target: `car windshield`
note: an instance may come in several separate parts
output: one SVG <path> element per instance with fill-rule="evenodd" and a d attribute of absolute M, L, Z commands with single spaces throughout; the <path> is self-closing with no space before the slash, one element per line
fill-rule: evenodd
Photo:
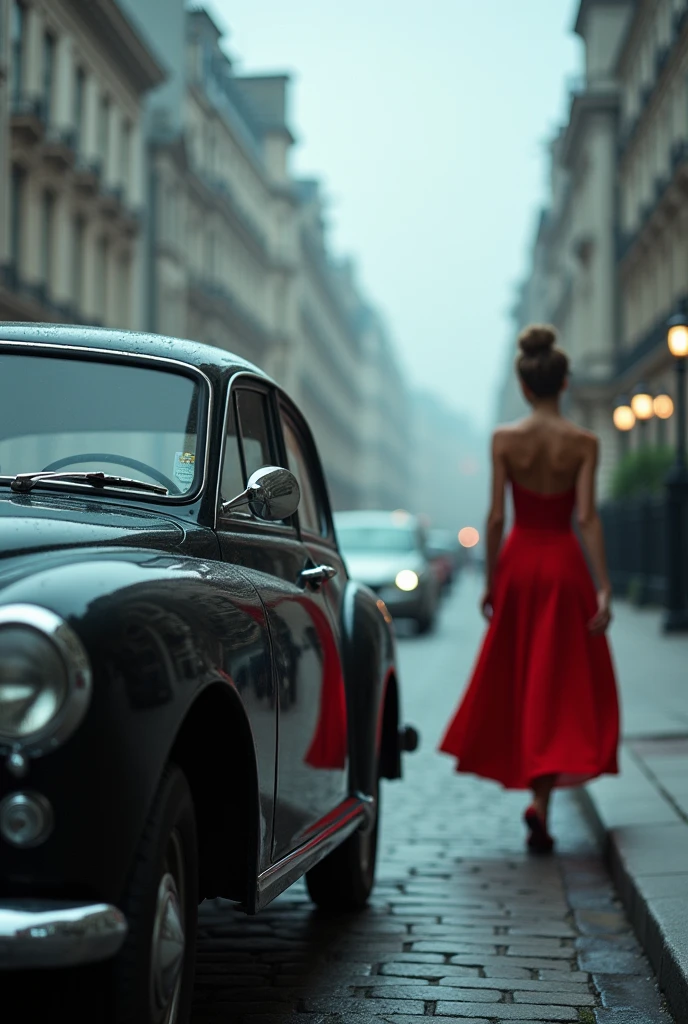
<path fill-rule="evenodd" d="M 413 530 L 401 527 L 389 527 L 337 526 L 337 535 L 342 551 L 349 553 L 365 552 L 386 553 L 404 553 L 414 551 L 417 547 L 415 534 Z"/>
<path fill-rule="evenodd" d="M 7 486 L 16 475 L 45 471 L 65 473 L 99 472 L 166 487 L 171 498 L 188 495 L 200 485 L 199 459 L 203 438 L 199 415 L 200 397 L 198 384 L 188 376 L 162 369 L 100 359 L 45 355 L 36 351 L 31 354 L 0 353 L 0 483 Z M 77 487 L 78 483 L 63 482 L 60 487 Z"/>

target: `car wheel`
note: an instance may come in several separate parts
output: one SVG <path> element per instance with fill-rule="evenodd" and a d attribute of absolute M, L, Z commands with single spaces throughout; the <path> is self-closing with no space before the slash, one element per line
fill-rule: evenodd
<path fill-rule="evenodd" d="M 47 1020 L 53 1006 L 69 1007 L 68 1018 L 71 1024 L 188 1024 L 194 977 L 198 876 L 195 817 L 191 794 L 184 774 L 177 766 L 169 766 L 163 777 L 139 847 L 121 907 L 130 927 L 124 946 L 115 959 L 87 966 L 49 971 L 16 971 L 2 975 L 2 1008 L 16 1007 L 23 1020 Z"/>
<path fill-rule="evenodd" d="M 184 773 L 176 766 L 170 764 L 164 775 L 141 841 L 122 907 L 129 924 L 129 934 L 121 952 L 112 964 L 111 990 L 113 997 L 112 1021 L 122 1024 L 185 1024 L 190 1014 L 194 975 L 198 901 L 198 862 L 195 818 L 192 796 Z"/>
<path fill-rule="evenodd" d="M 378 777 L 375 784 L 374 801 L 374 817 L 366 829 L 359 829 L 306 874 L 306 883 L 311 898 L 315 904 L 325 910 L 342 911 L 362 909 L 366 905 L 374 884 L 380 814 L 380 786 Z"/>

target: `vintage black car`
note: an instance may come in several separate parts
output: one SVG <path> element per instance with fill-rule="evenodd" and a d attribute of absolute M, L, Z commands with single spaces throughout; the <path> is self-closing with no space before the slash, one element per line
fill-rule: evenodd
<path fill-rule="evenodd" d="M 223 350 L 164 337 L 81 327 L 6 323 L 0 325 L 0 969 L 0 988 L 52 967 L 46 1000 L 58 979 L 77 972 L 76 1000 L 89 1000 L 90 1019 L 178 1023 L 188 1018 L 193 980 L 197 904 L 205 898 L 224 896 L 254 915 L 304 872 L 312 899 L 325 908 L 356 908 L 365 904 L 373 883 L 377 842 L 379 778 L 399 778 L 401 750 L 414 744 L 413 730 L 399 729 L 399 690 L 390 617 L 380 598 L 348 578 L 337 546 L 323 474 L 309 429 L 290 398 L 258 369 Z"/>

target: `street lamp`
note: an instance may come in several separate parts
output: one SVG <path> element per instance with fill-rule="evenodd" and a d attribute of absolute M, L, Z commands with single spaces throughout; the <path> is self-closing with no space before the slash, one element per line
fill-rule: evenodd
<path fill-rule="evenodd" d="M 676 375 L 677 442 L 675 459 L 666 480 L 667 496 L 667 579 L 666 612 L 664 628 L 667 633 L 688 630 L 688 609 L 686 601 L 687 594 L 688 550 L 686 542 L 686 518 L 688 511 L 688 467 L 686 463 L 686 358 L 688 354 L 688 308 L 684 307 L 667 322 L 667 339 L 669 350 L 675 359 Z"/>
<path fill-rule="evenodd" d="M 634 389 L 631 399 L 631 407 L 636 419 L 643 423 L 649 421 L 654 415 L 654 407 L 653 398 L 645 384 L 638 384 Z"/>
<path fill-rule="evenodd" d="M 631 407 L 638 422 L 640 429 L 640 445 L 645 446 L 647 439 L 647 426 L 649 422 L 654 416 L 654 402 L 653 397 L 647 385 L 643 383 L 639 383 L 633 390 L 631 398 Z"/>
<path fill-rule="evenodd" d="M 655 397 L 653 404 L 654 410 L 654 415 L 661 420 L 668 420 L 673 416 L 674 410 L 674 403 L 672 398 L 666 394 L 660 394 Z"/>
<path fill-rule="evenodd" d="M 636 422 L 636 416 L 626 396 L 619 396 L 616 400 L 613 415 L 613 421 L 616 428 L 624 434 L 632 430 Z"/>

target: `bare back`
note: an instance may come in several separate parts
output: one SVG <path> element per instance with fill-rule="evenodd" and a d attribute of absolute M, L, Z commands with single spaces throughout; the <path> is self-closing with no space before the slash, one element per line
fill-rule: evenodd
<path fill-rule="evenodd" d="M 599 447 L 597 437 L 566 419 L 559 413 L 559 398 L 566 386 L 569 370 L 568 358 L 563 351 L 555 347 L 556 331 L 547 325 L 532 325 L 519 336 L 520 355 L 517 370 L 524 394 L 533 409 L 532 414 L 519 422 L 496 429 L 492 442 L 492 481 L 490 510 L 487 522 L 487 587 L 482 610 L 490 607 L 491 591 L 499 556 L 505 522 L 505 500 L 508 481 L 541 496 L 563 495 L 575 490 L 575 512 L 581 540 L 589 556 L 598 589 L 598 614 L 590 624 L 591 632 L 603 632 L 608 624 L 611 587 L 606 565 L 602 524 L 596 507 L 595 484 Z"/>
<path fill-rule="evenodd" d="M 504 464 L 507 478 L 530 490 L 547 495 L 559 493 L 572 489 L 577 485 L 579 473 L 590 456 L 592 447 L 596 447 L 596 438 L 561 416 L 542 416 L 537 413 L 517 423 L 499 429 L 495 437 L 497 447 Z"/>
<path fill-rule="evenodd" d="M 490 519 L 496 522 L 504 520 L 504 489 L 509 479 L 529 490 L 545 495 L 562 493 L 575 488 L 579 522 L 595 515 L 595 477 L 598 454 L 598 443 L 595 435 L 580 428 L 560 415 L 535 411 L 530 417 L 514 424 L 498 428 L 493 437 L 492 455 L 493 469 Z"/>

